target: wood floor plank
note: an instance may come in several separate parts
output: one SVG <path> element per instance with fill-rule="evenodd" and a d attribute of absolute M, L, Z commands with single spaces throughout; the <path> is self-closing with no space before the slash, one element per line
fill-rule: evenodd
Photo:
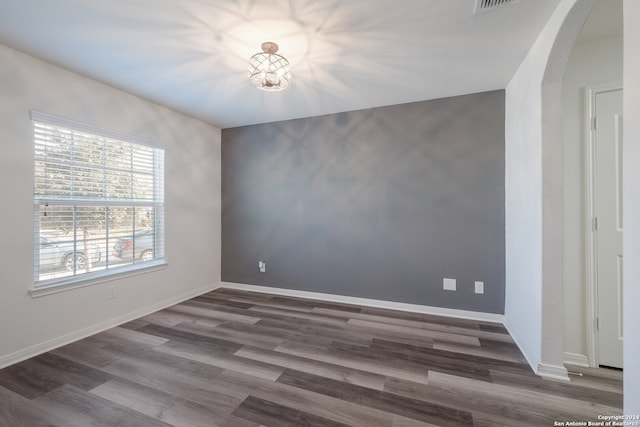
<path fill-rule="evenodd" d="M 111 379 L 112 376 L 102 371 L 51 353 L 45 353 L 25 361 L 33 375 L 50 378 L 62 384 L 69 384 L 84 390 L 89 390 Z"/>
<path fill-rule="evenodd" d="M 623 397 L 621 393 L 581 386 L 582 385 L 553 381 L 548 381 L 536 376 L 524 376 L 506 372 L 494 371 L 490 371 L 494 383 L 529 390 L 541 392 L 547 395 L 553 395 L 565 397 L 586 402 L 597 402 L 600 404 L 613 407 L 621 407 L 623 403 Z"/>
<path fill-rule="evenodd" d="M 425 345 L 433 342 L 429 338 L 404 334 L 405 335 L 398 334 L 397 331 L 388 331 L 380 329 L 368 329 L 346 323 L 326 325 L 313 322 L 303 318 L 290 318 L 278 314 L 274 312 L 260 312 L 264 317 L 255 325 L 259 328 L 252 327 L 252 329 L 261 331 L 261 333 L 285 338 L 291 341 L 299 340 L 299 337 L 306 337 L 306 341 L 311 337 L 320 337 L 332 340 L 368 346 L 373 338 L 378 338 L 392 340 L 396 340 L 400 342 L 421 344 Z M 239 328 L 240 324 L 233 327 Z"/>
<path fill-rule="evenodd" d="M 251 316 L 246 310 L 242 310 L 246 314 L 239 314 L 233 313 L 228 310 L 223 311 L 214 309 L 211 304 L 206 304 L 192 301 L 188 301 L 168 308 L 167 311 L 174 313 L 188 314 L 221 321 L 232 321 L 241 323 L 254 324 L 261 318 L 255 316 Z"/>
<path fill-rule="evenodd" d="M 403 360 L 411 361 L 415 363 L 424 363 L 427 367 L 431 363 L 440 364 L 441 368 L 446 368 L 448 364 L 452 369 L 460 369 L 460 373 L 464 373 L 469 369 L 472 374 L 475 369 L 479 369 L 483 376 L 475 378 L 491 382 L 491 378 L 486 376 L 489 369 L 493 369 L 502 371 L 513 372 L 525 375 L 534 375 L 528 364 L 478 356 L 470 354 L 466 354 L 444 350 L 440 350 L 427 347 L 400 344 L 374 339 L 370 347 L 383 350 Z"/>
<path fill-rule="evenodd" d="M 416 427 L 433 425 L 393 414 L 373 408 L 366 407 L 350 402 L 280 383 L 258 379 L 232 371 L 225 371 L 219 378 L 219 383 L 225 386 L 271 402 L 334 421 L 352 426 L 362 427 L 381 426 L 379 427 L 393 426 L 399 423 L 412 421 Z"/>
<path fill-rule="evenodd" d="M 249 298 L 252 300 L 264 301 L 268 301 L 272 299 L 275 295 L 270 293 L 258 292 L 251 291 L 247 290 L 237 289 L 223 288 L 219 288 L 204 294 L 202 296 L 206 297 L 223 298 L 224 300 L 228 299 L 239 298 Z"/>
<path fill-rule="evenodd" d="M 234 289 L 221 289 L 212 292 L 206 295 L 219 294 L 225 295 L 227 299 L 236 300 L 244 300 L 244 302 L 263 305 L 278 306 L 291 309 L 298 309 L 302 311 L 310 311 L 317 307 L 318 308 L 326 307 L 343 311 L 360 312 L 362 307 L 357 305 L 345 303 L 323 301 L 318 299 L 300 298 L 298 297 L 277 295 L 254 291 L 249 291 Z"/>
<path fill-rule="evenodd" d="M 259 318 L 262 324 L 269 322 L 279 322 L 288 325 L 312 325 L 320 330 L 322 325 L 325 331 L 332 331 L 334 327 L 341 325 L 346 324 L 346 321 L 338 318 L 329 318 L 325 316 L 318 317 L 312 314 L 310 310 L 306 311 L 300 310 L 296 308 L 291 309 L 277 310 L 267 306 L 261 307 L 256 305 L 254 309 L 242 310 L 235 307 L 226 306 L 219 304 L 212 304 L 195 301 L 187 301 L 183 304 L 200 308 L 204 308 L 224 313 L 235 315 L 244 316 L 248 313 L 255 317 Z M 323 325 L 319 322 L 315 322 L 311 319 L 322 319 L 326 320 L 327 325 Z M 357 334 L 352 335 L 357 339 Z"/>
<path fill-rule="evenodd" d="M 161 352 L 217 367 L 223 369 L 228 369 L 265 379 L 275 381 L 284 371 L 284 367 L 253 359 L 249 359 L 237 356 L 237 352 L 231 355 L 223 353 L 212 354 L 209 350 L 200 348 L 200 347 L 180 342 L 170 342 L 156 348 L 155 350 Z"/>
<path fill-rule="evenodd" d="M 69 385 L 65 385 L 35 399 L 34 401 L 35 406 L 47 411 L 64 420 L 70 425 L 103 427 L 122 426 L 151 427 L 171 426 L 160 420 L 143 414 L 130 408 L 92 394 Z"/>
<path fill-rule="evenodd" d="M 346 328 L 351 333 L 360 335 L 369 338 L 367 345 L 370 345 L 372 341 L 376 339 L 399 343 L 400 344 L 404 344 L 420 346 L 432 346 L 434 342 L 433 338 L 406 334 L 400 334 L 391 330 L 377 329 L 373 329 L 348 323 Z M 341 340 L 346 342 L 353 343 L 353 341 L 349 341 Z"/>
<path fill-rule="evenodd" d="M 51 353 L 46 353 L 0 371 L 0 385 L 5 387 L 27 398 L 33 398 L 46 393 L 65 384 L 70 384 L 82 389 L 88 390 L 111 379 L 110 375 L 99 370 Z"/>
<path fill-rule="evenodd" d="M 479 327 L 481 330 L 494 332 L 503 334 L 508 335 L 508 332 L 504 325 L 497 324 L 479 323 Z"/>
<path fill-rule="evenodd" d="M 132 331 L 122 328 L 113 328 L 112 330 L 108 330 L 94 335 L 84 339 L 82 343 L 104 353 L 105 357 L 117 358 L 123 355 L 135 355 L 147 352 L 155 346 L 167 341 L 168 339 L 150 334 L 144 334 L 140 329 L 136 331 Z M 152 328 L 154 325 L 148 325 L 143 328 Z M 141 336 L 145 339 L 138 340 Z"/>
<path fill-rule="evenodd" d="M 473 419 L 471 413 L 443 405 L 433 404 L 423 401 L 367 388 L 360 386 L 288 369 L 278 378 L 278 382 L 351 402 L 404 416 L 413 419 L 446 426 L 473 426 Z"/>
<path fill-rule="evenodd" d="M 264 333 L 256 333 L 256 327 L 247 327 L 247 325 L 235 323 L 221 323 L 214 326 L 197 321 L 188 321 L 179 324 L 173 327 L 178 330 L 184 331 L 206 336 L 241 345 L 250 345 L 262 348 L 273 348 L 281 343 L 284 339 L 281 337 L 268 335 Z"/>
<path fill-rule="evenodd" d="M 158 352 L 146 358 L 138 358 L 126 357 L 104 368 L 105 371 L 117 377 L 157 390 L 164 391 L 178 397 L 193 401 L 214 409 L 217 413 L 230 414 L 249 394 L 240 392 L 220 384 L 217 380 L 218 375 L 222 373 L 222 369 Z"/>
<path fill-rule="evenodd" d="M 283 317 L 288 318 L 287 320 L 294 321 L 297 319 L 301 319 L 307 321 L 312 321 L 316 324 L 341 325 L 348 323 L 346 318 L 323 314 L 316 314 L 313 311 L 303 312 L 302 311 L 268 307 L 258 305 L 254 305 L 248 311 L 264 314 L 272 314 Z"/>
<path fill-rule="evenodd" d="M 60 387 L 63 384 L 58 381 L 47 376 L 34 375 L 33 371 L 31 370 L 29 361 L 25 361 L 5 368 L 0 371 L 0 386 L 12 391 L 24 397 L 31 399 Z"/>
<path fill-rule="evenodd" d="M 226 322 L 215 328 L 215 332 L 221 339 L 252 346 L 267 349 L 273 349 L 285 340 L 286 334 L 275 334 L 270 331 L 266 331 L 258 324 L 250 326 L 232 322 Z"/>
<path fill-rule="evenodd" d="M 292 310 L 303 312 L 313 312 L 316 308 L 305 305 L 303 306 L 295 305 L 290 302 L 289 303 L 275 302 L 270 299 L 257 299 L 253 300 L 243 296 L 239 296 L 230 298 L 231 301 L 244 303 L 246 304 L 250 304 L 253 306 L 258 305 L 263 307 L 267 307 L 275 309 L 279 309 Z"/>
<path fill-rule="evenodd" d="M 86 340 L 81 340 L 56 349 L 50 352 L 52 354 L 61 356 L 70 360 L 73 360 L 92 367 L 101 368 L 119 359 L 125 355 L 125 353 L 98 347 L 92 345 Z"/>
<path fill-rule="evenodd" d="M 348 425 L 337 422 L 316 415 L 301 411 L 263 399 L 258 398 L 250 395 L 233 413 L 234 416 L 254 421 L 266 426 L 281 427 L 295 427 L 299 426 L 320 427 L 345 427 Z"/>
<path fill-rule="evenodd" d="M 187 321 L 193 320 L 198 318 L 198 316 L 181 313 L 174 312 L 167 310 L 161 310 L 163 311 L 152 313 L 139 319 L 147 324 L 151 324 L 166 327 L 173 327 L 182 322 Z M 146 326 L 145 324 L 140 327 Z"/>
<path fill-rule="evenodd" d="M 447 343 L 435 342 L 433 345 L 433 349 L 463 354 L 478 356 L 480 357 L 525 364 L 526 360 L 519 352 L 507 351 L 503 349 L 497 349 L 489 347 L 464 345 L 464 344 Z"/>
<path fill-rule="evenodd" d="M 148 325 L 138 330 L 146 333 L 170 340 L 184 342 L 189 344 L 194 343 L 218 351 L 226 352 L 231 354 L 238 350 L 242 345 L 232 342 L 196 333 L 184 331 L 174 328 L 167 328 L 155 325 Z"/>
<path fill-rule="evenodd" d="M 341 425 L 371 427 L 408 427 L 453 425 L 538 427 L 565 420 L 588 421 L 599 415 L 622 414 L 622 373 L 613 370 L 567 367 L 574 372 L 569 383 L 546 381 L 535 375 L 503 325 L 490 322 L 440 316 L 225 288 L 219 289 L 9 367 L 0 370 L 0 427 L 62 426 L 67 427 L 151 425 L 241 427 L 319 425 Z"/>
<path fill-rule="evenodd" d="M 253 315 L 261 317 L 258 323 L 261 327 L 275 328 L 268 331 L 262 331 L 267 335 L 284 337 L 292 339 L 291 335 L 293 331 L 300 333 L 307 337 L 320 336 L 330 338 L 337 340 L 345 340 L 349 342 L 364 342 L 368 344 L 369 339 L 363 336 L 361 332 L 352 330 L 346 326 L 346 321 L 335 322 L 329 321 L 328 324 L 321 324 L 303 316 L 289 316 L 290 312 L 280 312 L 273 310 L 266 310 L 258 311 L 252 310 Z M 216 304 L 209 304 L 198 302 L 184 302 L 189 305 L 196 304 L 200 308 L 208 308 L 227 313 L 238 315 L 244 312 L 234 307 L 226 307 Z M 241 324 L 233 325 L 229 321 L 226 326 L 240 328 Z M 252 328 L 254 331 L 258 328 Z"/>
<path fill-rule="evenodd" d="M 168 339 L 154 335 L 145 333 L 139 330 L 140 329 L 135 330 L 119 327 L 114 327 L 102 333 L 105 335 L 115 337 L 119 341 L 128 340 L 147 347 L 152 348 L 166 343 Z M 144 325 L 143 328 L 149 325 Z"/>
<path fill-rule="evenodd" d="M 203 381 L 213 381 L 224 369 L 170 354 L 153 349 L 142 354 L 134 355 L 128 355 L 109 365 L 102 370 L 108 372 L 116 365 L 128 366 L 140 372 L 146 372 L 150 374 L 157 370 L 162 370 L 163 373 L 180 375 L 186 380 L 194 378 Z M 204 350 L 209 351 L 211 355 L 222 355 L 229 354 L 226 350 L 215 347 L 212 348 L 198 343 L 193 343 L 189 345 L 196 346 Z"/>
<path fill-rule="evenodd" d="M 387 376 L 410 380 L 427 384 L 428 380 L 427 370 L 423 368 L 419 369 L 412 367 L 395 364 L 391 366 L 384 361 L 364 359 L 360 357 L 342 354 L 337 355 L 325 350 L 315 347 L 298 343 L 286 342 L 274 349 L 275 351 L 310 359 L 368 372 L 381 374 Z"/>
<path fill-rule="evenodd" d="M 474 320 L 431 314 L 412 312 L 398 310 L 385 308 L 369 307 L 362 307 L 361 313 L 370 314 L 383 317 L 410 320 L 414 320 L 419 322 L 438 323 L 465 328 L 474 329 L 480 329 L 479 322 Z M 492 324 L 497 326 L 499 324 Z"/>
<path fill-rule="evenodd" d="M 34 405 L 33 401 L 0 386 L 0 427 L 84 427 L 80 425 L 71 423 L 67 420 L 63 419 L 43 408 L 39 408 Z"/>
<path fill-rule="evenodd" d="M 572 383 L 580 386 L 592 388 L 599 390 L 608 391 L 620 394 L 623 392 L 623 373 L 617 370 L 602 368 L 589 368 L 585 367 L 568 365 L 567 368 L 570 372 L 578 373 L 582 375 L 571 375 Z"/>
<path fill-rule="evenodd" d="M 495 403 L 495 396 L 500 396 L 500 400 L 511 405 L 527 408 L 533 412 L 541 414 L 544 422 L 552 425 L 554 420 L 565 420 L 577 416 L 582 420 L 598 421 L 598 415 L 614 415 L 619 414 L 620 409 L 598 403 L 591 403 L 585 406 L 583 401 L 575 399 L 514 387 L 474 380 L 452 375 L 430 371 L 429 376 L 429 384 L 433 386 L 437 385 L 452 388 L 458 391 L 460 396 L 472 396 L 476 399 L 484 399 L 487 404 Z"/>
<path fill-rule="evenodd" d="M 199 403 L 133 382 L 122 379 L 114 379 L 95 388 L 91 393 L 118 404 L 129 407 L 139 412 L 172 425 L 183 427 L 195 427 L 224 425 L 239 420 L 235 417 L 216 410 L 216 408 L 206 406 Z"/>
<path fill-rule="evenodd" d="M 456 408 L 472 413 L 475 424 L 489 426 L 514 426 L 537 427 L 548 425 L 548 419 L 536 411 L 529 410 L 526 406 L 516 405 L 504 405 L 498 395 L 486 399 L 484 395 L 479 397 L 472 393 L 466 394 L 454 388 L 447 387 L 441 384 L 426 385 L 390 377 L 385 385 L 384 391 L 436 404 L 451 405 L 454 401 Z"/>
<path fill-rule="evenodd" d="M 141 319 L 135 319 L 131 321 L 124 324 L 120 325 L 120 327 L 132 330 L 136 330 L 141 327 L 145 326 L 149 323 Z"/>
<path fill-rule="evenodd" d="M 365 351 L 345 344 L 333 343 L 331 349 L 339 355 L 346 354 L 372 360 L 385 360 L 400 368 L 410 366 L 416 369 L 434 370 L 486 381 L 491 381 L 489 370 L 480 363 L 468 363 L 455 357 L 456 353 L 448 354 L 444 352 L 426 347 L 419 347 L 407 345 L 403 345 L 381 340 L 374 340 L 371 347 Z"/>
<path fill-rule="evenodd" d="M 341 341 L 363 346 L 368 346 L 373 336 L 361 333 L 352 330 L 345 323 L 341 325 L 328 326 L 324 324 L 318 324 L 301 320 L 291 319 L 284 317 L 278 318 L 263 319 L 258 322 L 255 329 L 261 331 L 265 334 L 280 337 L 290 341 L 307 342 L 313 342 L 316 337 L 320 341 Z"/>
<path fill-rule="evenodd" d="M 507 334 L 490 331 L 486 331 L 482 329 L 467 328 L 452 326 L 443 322 L 442 318 L 438 318 L 438 322 L 429 322 L 401 319 L 383 316 L 357 312 L 348 312 L 327 308 L 314 308 L 313 312 L 321 313 L 343 318 L 358 320 L 401 326 L 409 328 L 422 329 L 447 333 L 452 334 L 503 341 L 513 343 L 512 338 Z"/>
<path fill-rule="evenodd" d="M 463 344 L 480 346 L 479 338 L 466 335 L 461 335 L 454 333 L 443 332 L 426 329 L 422 329 L 390 324 L 386 323 L 368 321 L 357 319 L 350 319 L 347 324 L 351 325 L 358 326 L 365 330 L 369 329 L 386 331 L 391 332 L 397 336 L 404 336 L 416 338 L 422 338 L 447 342 Z"/>
<path fill-rule="evenodd" d="M 519 349 L 516 343 L 509 336 L 509 340 L 505 339 L 497 340 L 489 338 L 483 337 L 479 337 L 480 345 L 483 348 L 507 352 L 513 354 L 522 354 Z"/>
<path fill-rule="evenodd" d="M 284 368 L 289 368 L 328 378 L 377 390 L 382 390 L 388 377 L 375 373 L 367 372 L 350 368 L 346 368 L 338 365 L 327 363 L 287 354 L 262 349 L 253 347 L 244 347 L 235 353 L 237 356 L 253 360 L 256 360 L 280 366 Z"/>
<path fill-rule="evenodd" d="M 226 298 L 222 296 L 219 296 L 214 293 L 209 293 L 207 294 L 193 298 L 192 301 L 199 301 L 220 304 L 227 306 L 245 309 L 251 308 L 255 303 L 253 302 L 248 302 L 239 301 L 234 298 Z"/>
<path fill-rule="evenodd" d="M 306 306 L 310 308 L 318 307 L 321 308 L 332 308 L 344 311 L 360 312 L 362 307 L 352 304 L 330 301 L 332 302 L 316 299 L 312 299 L 288 296 L 274 295 L 271 301 L 287 304 L 292 304 L 296 306 Z"/>

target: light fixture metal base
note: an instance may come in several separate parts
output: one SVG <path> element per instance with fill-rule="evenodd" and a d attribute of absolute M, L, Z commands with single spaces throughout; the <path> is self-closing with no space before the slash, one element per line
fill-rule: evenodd
<path fill-rule="evenodd" d="M 263 43 L 262 43 L 261 47 L 263 51 L 263 52 L 272 54 L 277 52 L 279 48 L 277 44 L 273 42 L 268 41 Z"/>

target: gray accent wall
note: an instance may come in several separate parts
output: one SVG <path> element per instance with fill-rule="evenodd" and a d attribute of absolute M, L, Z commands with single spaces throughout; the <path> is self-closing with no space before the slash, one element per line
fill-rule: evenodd
<path fill-rule="evenodd" d="M 505 92 L 501 90 L 428 101 L 222 130 L 222 281 L 233 282 L 500 314 L 504 312 L 505 276 Z M 444 277 L 457 279 L 457 291 L 443 291 Z M 474 294 L 474 281 L 484 281 L 485 294 Z M 266 273 L 259 272 L 258 261 L 266 261 Z"/>

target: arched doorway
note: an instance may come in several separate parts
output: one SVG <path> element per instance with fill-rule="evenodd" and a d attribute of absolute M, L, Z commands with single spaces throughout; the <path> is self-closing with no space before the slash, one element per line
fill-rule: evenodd
<path fill-rule="evenodd" d="M 541 329 L 542 335 L 540 375 L 568 379 L 564 363 L 564 328 L 558 327 L 564 324 L 564 216 L 563 143 L 562 98 L 562 81 L 568 61 L 578 36 L 597 0 L 577 0 L 567 15 L 555 39 L 543 77 L 541 97 L 542 204 L 542 322 Z"/>
<path fill-rule="evenodd" d="M 505 129 L 506 177 L 506 279 L 505 324 L 534 370 L 543 377 L 564 380 L 569 380 L 563 361 L 564 346 L 563 325 L 564 312 L 563 291 L 564 272 L 563 259 L 563 223 L 562 77 L 576 38 L 597 0 L 562 0 L 507 88 Z"/>
<path fill-rule="evenodd" d="M 623 56 L 622 27 L 622 0 L 599 0 L 589 16 L 572 51 L 563 76 L 562 96 L 564 172 L 564 331 L 565 345 L 564 362 L 573 365 L 622 367 L 622 331 L 620 319 L 621 279 L 619 272 L 623 260 L 620 256 L 623 221 L 621 215 L 620 158 L 624 152 L 621 148 Z M 615 113 L 608 111 L 615 99 Z"/>

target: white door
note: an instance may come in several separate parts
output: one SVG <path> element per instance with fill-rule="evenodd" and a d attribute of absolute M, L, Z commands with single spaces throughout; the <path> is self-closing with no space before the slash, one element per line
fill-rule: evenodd
<path fill-rule="evenodd" d="M 623 259 L 622 248 L 622 235 L 623 229 L 622 204 L 622 89 L 596 93 L 595 99 L 595 144 L 594 148 L 595 172 L 595 201 L 596 263 L 598 342 L 598 365 L 619 368 L 623 367 L 622 276 Z"/>

